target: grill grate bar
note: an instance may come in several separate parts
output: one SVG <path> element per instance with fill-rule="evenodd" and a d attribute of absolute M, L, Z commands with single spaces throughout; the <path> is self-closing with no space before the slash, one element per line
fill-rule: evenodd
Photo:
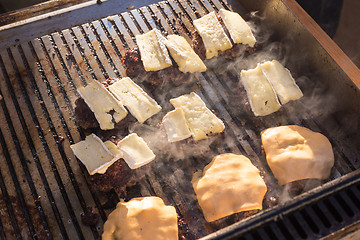
<path fill-rule="evenodd" d="M 72 60 L 72 64 L 76 64 L 79 68 L 79 70 L 84 77 L 82 81 L 83 86 L 87 86 L 87 82 L 86 79 L 91 79 L 97 80 L 97 75 L 96 77 L 95 72 L 93 69 L 90 65 L 89 61 L 84 56 L 84 51 L 79 44 L 76 38 L 71 34 L 71 30 L 67 29 L 59 33 L 60 36 L 63 42 L 67 47 L 68 52 L 65 56 L 65 59 L 70 59 Z M 57 39 L 55 38 L 56 34 L 53 34 L 54 40 Z M 81 68 L 85 70 L 81 71 Z M 71 65 L 68 67 L 71 68 Z M 71 50 L 70 48 L 71 45 Z"/>
<path fill-rule="evenodd" d="M 97 33 L 96 35 L 91 31 L 91 27 L 90 24 L 83 24 L 81 28 L 81 33 L 82 31 L 83 36 L 86 40 L 87 44 L 90 48 L 92 53 L 93 53 L 94 57 L 98 61 L 99 65 L 104 72 L 104 76 L 108 75 L 109 76 L 104 78 L 115 78 L 120 76 L 119 74 L 119 70 L 118 70 L 110 56 L 102 51 L 105 47 Z"/>
<path fill-rule="evenodd" d="M 138 23 L 142 26 L 142 30 L 140 31 L 145 31 L 143 30 L 147 29 L 151 30 L 152 29 L 157 29 L 159 28 L 157 22 L 156 24 L 156 19 L 154 19 L 154 17 L 148 9 L 148 7 L 144 7 L 140 9 L 142 10 L 141 11 L 143 18 L 144 23 L 145 21 L 146 27 L 140 23 Z"/>
<path fill-rule="evenodd" d="M 45 51 L 46 60 L 50 63 L 53 73 L 54 69 L 58 69 L 58 75 L 56 79 L 60 90 L 67 105 L 71 109 L 69 109 L 73 118 L 73 109 L 68 96 L 67 92 L 71 93 L 72 91 L 76 95 L 78 95 L 75 84 L 68 69 L 65 66 L 65 64 L 62 58 L 59 50 L 55 44 L 53 38 L 50 36 L 44 36 L 38 39 L 38 41 L 44 53 Z M 66 79 L 70 86 L 70 88 L 65 87 L 61 82 L 61 79 Z M 76 119 L 73 120 L 76 122 Z"/>
<path fill-rule="evenodd" d="M 116 32 L 122 41 L 125 47 L 125 49 L 129 49 L 134 47 L 136 46 L 132 41 L 134 38 L 134 36 L 131 36 L 124 25 L 122 21 L 118 15 L 112 16 L 113 18 L 113 19 L 112 23 Z M 130 42 L 133 45 L 129 45 Z"/>
<path fill-rule="evenodd" d="M 354 203 L 356 207 L 360 210 L 360 197 L 356 197 L 359 196 L 360 196 L 360 192 L 358 191 L 356 187 L 353 186 L 346 192 L 347 194 Z"/>
<path fill-rule="evenodd" d="M 115 31 L 116 26 L 114 27 L 112 21 L 110 21 L 106 18 L 104 18 L 100 20 L 93 22 L 101 26 L 104 30 L 107 36 L 111 39 L 112 39 L 112 44 L 116 46 L 113 47 L 116 49 L 117 54 L 120 58 L 121 60 L 122 56 L 122 52 L 123 53 L 126 51 L 127 47 L 125 41 L 122 36 L 120 36 L 118 35 L 116 29 Z"/>
<path fill-rule="evenodd" d="M 337 221 L 334 216 L 325 205 L 324 202 L 319 202 L 317 205 L 318 208 L 323 212 L 324 216 L 328 219 L 329 223 L 329 225 L 335 226 L 336 224 L 337 226 Z"/>
<path fill-rule="evenodd" d="M 301 210 L 300 213 L 305 221 L 306 221 L 311 229 L 311 231 L 315 233 L 319 233 L 319 226 L 318 226 L 319 224 L 321 228 L 325 228 L 324 227 L 321 222 L 315 214 L 313 215 L 309 215 L 309 209 L 311 208 L 305 208 Z"/>
<path fill-rule="evenodd" d="M 180 8 L 181 10 L 180 9 L 181 14 L 184 14 L 184 12 L 186 16 L 188 21 L 191 23 L 191 29 L 193 25 L 193 19 L 196 19 L 197 18 L 192 10 L 188 8 L 183 6 L 184 2 L 184 0 L 174 0 Z M 171 0 L 170 2 L 172 2 Z M 185 19 L 184 21 L 186 21 Z"/>
<path fill-rule="evenodd" d="M 61 70 L 63 65 L 58 65 L 53 56 L 53 61 L 51 61 L 49 56 L 50 55 L 46 54 L 45 58 L 46 58 L 55 77 L 58 86 L 61 92 L 66 103 L 67 108 L 70 113 L 69 119 L 74 120 L 75 124 L 77 125 L 75 118 L 73 109 L 68 96 L 66 92 L 71 93 L 70 88 L 68 92 L 64 90 L 64 86 L 60 79 L 69 79 L 69 82 L 73 82 L 71 76 L 68 74 L 66 74 L 67 78 L 64 75 Z M 84 212 L 86 209 L 86 204 L 81 192 L 79 185 L 76 179 L 65 152 L 63 147 L 61 144 L 57 144 L 59 152 L 66 168 L 68 174 L 71 181 L 80 204 Z M 71 145 L 75 143 L 66 122 L 65 121 L 56 99 L 55 99 L 53 104 L 57 107 L 57 111 L 60 119 L 62 119 L 62 125 L 65 132 L 69 141 Z M 43 52 L 47 53 L 51 52 L 52 48 L 48 47 L 53 45 L 51 42 L 47 41 L 49 38 L 44 37 L 41 43 Z M 51 119 L 47 119 L 49 123 L 50 129 L 54 137 L 55 142 L 59 143 L 59 138 L 58 134 L 53 125 Z M 57 95 L 55 90 L 53 94 L 52 89 L 57 90 L 48 86 L 47 86 L 52 96 Z M 94 227 L 91 227 L 95 238 L 98 237 L 98 233 Z M 43 55 L 38 52 L 38 56 Z M 77 93 L 76 90 L 73 92 Z"/>
<path fill-rule="evenodd" d="M 349 193 L 350 191 L 342 193 L 341 192 L 341 196 L 344 200 L 345 201 L 341 203 L 341 204 L 345 206 L 346 204 L 349 207 L 351 212 L 352 212 L 352 216 L 350 215 L 351 217 L 356 213 L 356 209 L 359 209 L 360 207 L 360 206 L 358 206 L 354 200 L 354 198 L 351 198 L 351 197 Z"/>
<path fill-rule="evenodd" d="M 51 51 L 51 47 L 56 52 L 56 56 L 62 67 L 69 77 L 68 78 L 70 82 L 73 92 L 77 98 L 81 95 L 78 94 L 76 85 L 80 86 L 84 86 L 87 84 L 85 78 L 85 77 L 90 79 L 92 78 L 88 71 L 82 72 L 79 66 L 71 52 L 69 45 L 66 42 L 63 36 L 61 36 L 61 33 L 54 33 L 49 36 L 48 40 L 51 44 L 47 42 L 46 37 L 41 38 L 47 48 L 47 51 Z M 74 119 L 75 123 L 78 120 Z M 74 48 L 75 42 L 73 46 Z"/>
<path fill-rule="evenodd" d="M 35 126 L 37 126 L 37 131 L 42 144 L 45 151 L 46 156 L 48 159 L 56 180 L 59 185 L 61 191 L 63 191 L 64 187 L 57 171 L 56 166 L 48 145 L 46 141 L 45 136 L 42 129 L 43 129 L 40 124 L 35 111 L 32 105 L 28 95 L 25 89 L 26 89 L 23 83 L 22 79 L 20 75 L 18 75 L 18 79 L 20 87 L 23 89 L 23 93 L 24 97 L 27 101 L 27 105 L 32 117 L 33 123 L 34 121 Z M 44 184 L 47 185 L 48 196 L 50 200 L 55 202 L 53 195 L 48 182 L 45 175 L 44 175 Z M 39 92 L 35 82 L 34 79 L 31 79 L 32 85 L 36 92 L 38 92 L 37 97 L 38 95 L 39 103 L 43 100 Z M 49 113 L 44 110 L 46 109 L 45 105 L 40 103 L 45 115 L 46 113 L 49 117 Z M 34 144 L 29 136 L 29 140 L 31 143 L 32 147 L 36 152 Z M 44 173 L 45 174 L 43 168 L 39 162 L 39 169 L 41 169 L 43 175 Z M 56 214 L 60 214 L 57 208 L 53 208 L 59 213 Z M 33 51 L 32 54 L 36 54 Z M 27 133 L 29 130 L 26 129 Z M 18 73 L 18 70 L 15 71 Z"/>
<path fill-rule="evenodd" d="M 109 57 L 114 56 L 118 56 L 112 58 L 116 67 L 116 68 L 119 72 L 117 75 L 118 77 L 123 76 L 125 76 L 125 70 L 121 62 L 122 55 L 121 54 L 117 46 L 114 42 L 114 40 L 107 30 L 103 23 L 100 21 L 95 21 L 93 22 L 92 23 L 92 29 L 94 33 L 98 33 L 100 38 L 101 38 L 109 54 Z"/>
<path fill-rule="evenodd" d="M 220 6 L 218 7 L 219 9 L 223 7 L 224 8 L 227 10 L 231 10 L 231 6 L 226 3 L 225 1 L 221 0 L 217 1 L 219 0 L 211 0 L 216 6 Z M 243 10 L 245 12 L 246 12 L 244 8 Z M 241 11 L 240 9 L 240 13 L 242 13 Z"/>
<path fill-rule="evenodd" d="M 144 14 L 144 10 L 146 13 L 146 7 L 142 7 L 136 10 L 132 11 L 132 13 L 137 22 L 142 26 L 141 29 L 146 29 L 151 30 L 149 29 L 155 28 L 154 22 L 148 22 L 146 19 L 145 15 Z M 143 24 L 146 24 L 146 27 L 143 26 Z"/>
<path fill-rule="evenodd" d="M 342 192 L 337 195 L 334 196 L 335 200 L 336 198 L 337 203 L 345 212 L 347 216 L 351 218 L 352 217 L 354 216 L 354 211 L 351 209 L 356 209 L 356 208 L 351 201 L 344 192 Z"/>
<path fill-rule="evenodd" d="M 83 59 L 87 59 L 88 66 L 91 66 L 90 70 L 91 69 L 94 75 L 96 74 L 94 73 L 99 74 L 94 78 L 97 80 L 103 79 L 103 78 L 107 79 L 109 77 L 108 76 L 103 68 L 101 68 L 102 64 L 98 62 L 100 61 L 99 60 L 94 58 L 93 54 L 90 49 L 88 45 L 88 44 L 84 38 L 82 38 L 82 33 L 79 27 L 75 27 L 70 30 L 70 34 L 69 38 L 72 38 L 75 43 L 76 43 L 77 47 L 80 52 Z M 99 76 L 100 73 L 103 76 Z"/>
<path fill-rule="evenodd" d="M 268 235 L 263 228 L 260 228 L 256 230 L 257 235 L 258 233 L 259 238 L 255 238 L 258 239 L 269 240 L 271 239 Z"/>
<path fill-rule="evenodd" d="M 188 3 L 196 6 L 195 13 L 195 15 L 197 11 L 198 12 L 201 14 L 196 14 L 200 16 L 199 17 L 209 13 L 209 12 L 214 11 L 215 11 L 211 5 L 208 1 L 203 1 L 205 2 L 194 0 L 187 0 Z"/>
<path fill-rule="evenodd" d="M 119 51 L 114 43 L 112 38 L 108 33 L 105 28 L 102 27 L 100 22 L 99 21 L 95 21 L 90 24 L 92 30 L 97 37 L 97 38 L 101 39 L 100 43 L 108 59 L 110 59 L 113 64 L 116 72 L 115 73 L 117 77 L 125 76 L 125 70 L 121 62 L 121 55 Z"/>
<path fill-rule="evenodd" d="M 39 173 L 47 191 L 48 196 L 50 200 L 51 205 L 54 211 L 55 216 L 64 238 L 67 238 L 67 235 L 65 231 L 62 231 L 65 229 L 59 214 L 57 207 L 53 204 L 54 200 L 52 196 L 51 191 L 49 191 L 49 185 L 46 178 L 39 159 L 35 149 L 35 147 L 30 136 L 29 131 L 26 125 L 24 117 L 21 111 L 20 107 L 13 89 L 11 85 L 9 77 L 7 74 L 3 60 L 4 54 L 0 59 L 0 64 L 6 84 L 11 96 L 14 105 L 24 134 L 31 152 L 34 160 L 39 171 Z M 32 192 L 33 197 L 38 209 L 41 216 L 42 222 L 46 230 L 47 229 L 46 218 L 43 214 L 42 208 L 39 199 L 39 195 L 38 195 L 30 173 L 25 160 L 24 154 L 20 145 L 19 144 L 19 140 L 18 138 L 7 109 L 5 105 L 2 105 L 4 113 L 6 120 L 11 132 L 12 138 L 14 143 L 24 171 L 27 177 L 28 183 Z M 27 99 L 27 105 L 28 101 L 26 94 L 23 98 Z M 22 86 L 22 92 L 24 89 Z"/>
<path fill-rule="evenodd" d="M 304 237 L 302 238 L 306 239 L 308 238 L 307 233 L 309 233 L 313 232 L 309 222 L 304 219 L 303 215 L 299 212 L 294 212 L 292 215 L 294 216 L 296 220 L 302 228 L 304 232 Z"/>
<path fill-rule="evenodd" d="M 74 34 L 79 42 L 81 46 L 84 50 L 87 57 L 91 65 L 94 67 L 96 61 L 98 67 L 99 67 L 100 71 L 98 69 L 94 68 L 95 72 L 102 72 L 103 78 L 107 79 L 108 77 L 115 78 L 116 76 L 113 71 L 111 67 L 108 63 L 106 57 L 102 55 L 100 57 L 96 54 L 99 50 L 100 49 L 95 49 L 92 43 L 95 40 L 92 38 L 90 39 L 91 36 L 87 36 L 87 35 L 84 29 L 89 27 L 88 24 L 84 24 L 84 25 L 72 28 Z"/>
<path fill-rule="evenodd" d="M 185 31 L 186 36 L 182 34 L 188 41 L 191 37 L 191 32 L 188 30 L 191 29 L 191 23 L 187 20 L 179 7 L 179 5 L 173 1 L 165 1 L 163 5 L 164 9 L 166 9 L 164 5 L 165 5 L 171 10 L 166 12 L 169 18 L 171 19 L 172 18 L 173 23 L 177 26 L 178 31 L 180 32 Z M 169 17 L 170 16 L 174 16 L 175 17 Z M 183 29 L 181 30 L 178 29 Z"/>
<path fill-rule="evenodd" d="M 98 198 L 93 190 L 89 187 L 90 193 L 96 205 L 103 220 L 106 220 L 106 215 L 100 203 Z M 78 52 L 77 53 L 72 55 L 71 52 L 67 52 L 66 56 L 72 56 L 68 58 L 73 60 L 77 58 L 81 60 L 82 60 L 81 56 L 78 55 L 82 55 Z M 53 37 L 57 42 L 59 48 L 61 43 L 59 35 L 55 34 L 53 34 Z M 82 170 L 82 174 L 83 178 L 87 171 L 84 166 L 79 163 L 78 164 Z M 84 132 L 83 134 L 77 126 L 77 130 L 79 131 L 81 139 L 85 138 L 84 137 Z M 86 208 L 86 204 L 82 203 L 82 201 L 80 201 L 81 206 L 82 204 L 82 209 L 85 210 Z M 73 70 L 73 74 L 72 79 L 77 79 L 77 76 Z M 98 234 L 96 229 L 92 227 L 93 234 Z M 81 85 L 85 85 L 83 81 L 76 81 Z M 80 193 L 80 188 L 79 190 L 76 186 L 76 194 Z M 74 143 L 74 142 L 71 137 L 70 140 L 70 144 Z M 70 50 L 68 46 L 65 49 Z M 72 42 L 74 45 L 71 46 L 75 46 L 75 44 L 76 43 Z M 73 51 L 77 48 L 73 47 Z M 65 42 L 66 44 L 66 41 L 62 43 L 62 46 Z M 84 63 L 86 60 L 88 59 L 84 59 Z M 79 139 L 79 136 L 75 138 Z M 80 197 L 80 194 L 79 197 L 83 199 L 83 197 Z M 68 67 L 71 68 L 71 65 Z M 76 95 L 78 95 L 77 93 L 76 91 Z M 68 153 L 71 154 L 72 156 L 72 153 Z M 84 81 L 86 81 L 85 78 Z M 70 167 L 69 170 L 71 169 Z"/>
<path fill-rule="evenodd" d="M 45 83 L 48 94 L 52 101 L 58 116 L 65 131 L 67 138 L 72 142 L 72 138 L 66 123 L 63 112 L 60 109 L 58 101 L 55 97 L 58 93 L 55 87 L 51 88 L 50 82 L 56 82 L 59 87 L 61 94 L 65 100 L 65 104 L 61 102 L 61 105 L 67 105 L 70 112 L 71 112 L 71 106 L 67 97 L 67 95 L 61 85 L 58 74 L 51 62 L 49 63 L 45 61 L 48 59 L 47 53 L 38 41 L 33 41 L 29 46 L 38 67 L 39 71 L 43 73 L 43 82 Z M 39 138 L 44 139 L 43 144 L 53 172 L 69 214 L 79 237 L 83 239 L 83 234 L 80 227 L 66 190 L 64 183 L 59 172 L 59 169 L 50 150 L 49 146 L 42 132 L 39 132 Z M 57 146 L 61 158 L 54 157 L 57 159 L 62 159 L 65 166 L 69 174 L 70 180 L 72 180 L 74 186 L 76 186 L 74 176 L 68 165 L 67 157 L 62 146 L 60 138 L 51 119 L 48 111 L 43 104 L 43 111 Z M 65 117 L 68 118 L 70 117 L 65 111 Z M 35 88 L 38 89 L 35 82 L 34 84 Z M 43 51 L 45 51 L 45 55 L 44 57 Z"/>
<path fill-rule="evenodd" d="M 173 33 L 179 35 L 179 33 L 177 29 L 173 24 L 171 20 L 169 19 L 168 15 L 164 12 L 164 8 L 160 4 L 156 4 L 157 10 L 155 10 L 158 15 L 161 15 L 165 20 L 167 24 L 170 28 Z"/>
<path fill-rule="evenodd" d="M 302 238 L 299 234 L 299 229 L 297 227 L 299 226 L 294 226 L 294 225 L 290 220 L 288 216 L 284 216 L 286 217 L 283 217 L 282 221 L 281 221 L 286 230 L 289 234 L 288 239 L 302 239 Z"/>
<path fill-rule="evenodd" d="M 62 57 L 66 57 L 72 60 L 72 62 L 66 66 L 62 63 L 62 66 L 65 71 L 69 72 L 72 77 L 70 77 L 73 82 L 73 78 L 77 84 L 81 86 L 82 85 L 86 85 L 86 81 L 83 77 L 81 71 L 76 71 L 71 67 L 75 64 L 75 69 L 79 65 L 74 61 L 74 57 L 71 53 L 69 47 L 66 42 L 61 40 L 60 35 L 54 33 L 52 36 L 54 40 L 52 47 L 56 50 L 64 46 L 68 51 L 65 55 L 65 51 L 58 51 L 63 54 Z M 100 213 L 100 215 L 105 221 L 106 216 L 97 196 L 92 189 L 88 186 L 91 195 Z M 77 195 L 79 195 L 78 197 L 83 210 L 85 211 L 86 207 L 87 207 L 83 196 L 79 193 L 81 193 L 80 189 L 76 183 L 75 183 L 74 187 Z M 77 166 L 80 166 L 81 171 L 83 179 L 87 171 L 83 165 L 79 161 Z M 81 138 L 84 139 L 85 137 L 84 133 L 82 132 L 77 123 L 75 118 L 71 118 L 74 120 Z M 91 227 L 93 234 L 97 235 L 98 234 L 95 228 Z M 75 174 L 71 170 L 71 166 L 69 170 L 70 172 L 69 176 L 73 176 Z M 69 140 L 71 144 L 75 143 L 71 136 Z M 77 91 L 74 91 L 75 97 L 79 97 Z M 45 44 L 47 46 L 49 51 L 51 49 L 51 45 Z M 63 60 L 59 56 L 60 61 L 63 62 Z M 82 80 L 78 81 L 78 76 Z M 70 166 L 68 162 L 67 167 Z M 67 70 L 69 67 L 70 71 Z M 61 69 L 60 67 L 57 69 Z"/>
<path fill-rule="evenodd" d="M 1 219 L 0 221 L 0 237 L 2 240 L 6 240 L 5 232 Z"/>
<path fill-rule="evenodd" d="M 147 6 L 147 11 L 148 9 L 149 13 L 155 22 L 155 23 L 157 27 L 162 33 L 166 33 L 168 28 L 171 33 L 172 31 L 172 30 L 170 26 L 164 17 L 160 12 L 156 6 L 157 5 L 149 5 L 151 6 Z"/>
<path fill-rule="evenodd" d="M 16 220 L 13 207 L 11 203 L 10 197 L 6 188 L 3 177 L 1 171 L 0 174 L 0 187 L 2 195 L 2 197 L 1 201 L 5 201 L 7 210 L 10 220 L 11 224 L 13 228 L 13 231 L 16 236 L 16 239 L 22 239 L 20 232 L 19 227 Z M 7 165 L 12 166 L 12 165 L 8 151 L 1 129 L 0 130 L 0 143 L 2 147 L 3 153 L 3 155 L 6 159 Z M 13 177 L 13 181 L 15 185 L 19 187 L 15 189 L 17 190 L 18 199 L 21 199 L 23 212 L 27 213 L 27 210 L 26 205 L 24 209 L 24 199 L 22 191 L 21 191 L 19 183 L 16 178 Z M 3 231 L 3 228 L 1 220 L 0 222 L 0 232 L 4 235 L 2 238 L 6 239 L 5 235 L 5 231 Z M 28 222 L 30 229 L 28 230 L 34 232 L 33 228 L 32 230 L 33 225 L 31 221 Z M 16 176 L 16 174 L 12 167 L 10 168 L 11 174 L 12 176 Z"/>
<path fill-rule="evenodd" d="M 279 228 L 278 225 L 273 222 L 269 223 L 269 230 L 271 230 L 275 236 L 275 238 L 281 240 L 286 239 L 285 237 Z"/>

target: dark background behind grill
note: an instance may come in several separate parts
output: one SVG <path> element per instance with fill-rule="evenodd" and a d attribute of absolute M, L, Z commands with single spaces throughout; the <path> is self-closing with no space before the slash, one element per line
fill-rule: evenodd
<path fill-rule="evenodd" d="M 120 60 L 126 49 L 135 47 L 134 35 L 145 32 L 152 28 L 158 28 L 168 33 L 178 33 L 188 38 L 192 29 L 192 20 L 209 12 L 227 6 L 223 1 L 189 1 L 164 2 L 117 15 L 110 22 L 106 18 L 67 29 L 26 42 L 21 42 L 0 51 L 0 92 L 1 96 L 0 129 L 1 159 L 0 171 L 1 207 L 0 227 L 1 237 L 16 238 L 29 238 L 97 239 L 101 233 L 101 227 L 111 209 L 103 208 L 109 196 L 116 197 L 115 192 L 106 196 L 91 190 L 85 180 L 86 171 L 72 154 L 69 145 L 84 139 L 84 134 L 78 126 L 74 113 L 74 101 L 78 96 L 76 89 L 92 79 L 101 80 L 111 77 L 120 77 L 126 75 Z M 332 180 L 358 169 L 358 137 L 352 138 L 354 129 L 340 126 L 342 115 L 351 113 L 350 101 L 359 96 L 348 96 L 341 101 L 332 115 L 318 116 L 312 108 L 308 109 L 306 99 L 286 105 L 276 114 L 262 118 L 254 118 L 249 110 L 244 107 L 244 90 L 239 88 L 237 75 L 240 69 L 230 69 L 226 71 L 214 70 L 210 68 L 205 74 L 197 74 L 183 89 L 196 89 L 209 108 L 214 110 L 225 121 L 226 131 L 223 137 L 227 142 L 217 141 L 211 150 L 218 153 L 231 151 L 247 155 L 264 174 L 271 191 L 268 196 L 275 196 L 285 189 L 277 186 L 265 162 L 264 155 L 261 151 L 260 131 L 268 127 L 287 124 L 298 124 L 323 133 L 330 139 L 334 148 L 336 163 L 330 179 Z M 189 181 L 193 172 L 205 166 L 211 159 L 192 158 L 185 161 L 178 161 L 169 166 L 158 161 L 137 186 L 129 191 L 144 195 L 156 195 L 162 197 L 166 203 L 176 206 L 178 214 L 188 222 L 191 229 L 189 237 L 202 236 L 237 221 L 243 217 L 240 213 L 213 224 L 207 224 L 202 217 Z M 286 239 L 312 236 L 321 236 L 337 228 L 349 218 L 353 220 L 360 216 L 349 209 L 356 209 L 358 205 L 358 189 L 354 186 L 351 190 L 324 201 L 315 206 L 308 207 L 273 224 L 264 230 L 260 228 L 249 235 L 256 239 L 277 237 Z M 95 206 L 99 209 L 101 220 L 96 228 L 82 225 L 80 215 L 88 206 Z M 320 88 L 334 93 L 336 97 L 348 92 L 349 83 L 341 83 L 332 87 L 333 80 L 319 78 Z M 306 69 L 307 76 L 316 79 L 323 74 L 316 69 L 317 65 L 297 64 L 289 59 L 289 68 L 300 74 Z M 300 83 L 305 94 L 313 91 L 306 81 Z M 240 6 L 235 9 L 245 16 L 249 12 Z M 161 90 L 154 90 L 153 95 L 159 101 Z M 282 37 L 274 33 L 272 40 L 279 41 Z M 301 114 L 292 114 L 293 109 L 301 109 Z M 355 112 L 346 119 L 358 119 Z M 179 171 L 184 165 L 190 167 L 185 172 Z M 167 99 L 179 94 L 169 92 Z M 312 61 L 320 61 L 327 58 L 322 56 Z M 339 136 L 339 130 L 344 130 L 345 134 Z M 279 12 L 285 9 L 279 4 Z M 316 49 L 314 54 L 323 52 Z M 320 193 L 317 189 L 312 196 Z"/>

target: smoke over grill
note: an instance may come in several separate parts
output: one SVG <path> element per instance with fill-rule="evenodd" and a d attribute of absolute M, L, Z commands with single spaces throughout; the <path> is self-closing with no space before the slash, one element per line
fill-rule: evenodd
<path fill-rule="evenodd" d="M 134 36 L 158 27 L 164 34 L 179 34 L 191 41 L 193 28 L 192 21 L 209 12 L 230 7 L 223 0 L 190 0 L 186 1 L 170 0 L 60 31 L 4 49 L 0 53 L 0 121 L 0 143 L 5 164 L 0 164 L 1 209 L 7 209 L 1 218 L 0 225 L 7 237 L 60 238 L 96 239 L 101 235 L 103 222 L 120 198 L 127 200 L 133 197 L 156 195 L 175 207 L 179 216 L 180 234 L 187 239 L 199 238 L 237 222 L 252 216 L 255 212 L 238 213 L 209 224 L 204 219 L 191 184 L 192 174 L 206 166 L 216 154 L 229 152 L 246 155 L 260 171 L 268 187 L 262 213 L 273 207 L 277 207 L 298 195 L 324 183 L 316 180 L 302 181 L 281 187 L 277 183 L 266 162 L 260 139 L 260 131 L 270 127 L 291 124 L 303 126 L 322 133 L 330 139 L 335 153 L 335 165 L 329 180 L 333 180 L 353 171 L 359 167 L 359 138 L 354 132 L 359 126 L 358 115 L 349 113 L 342 105 L 341 99 L 333 95 L 337 87 L 331 88 L 306 59 L 309 53 L 294 48 L 297 37 L 278 34 L 267 20 L 267 16 L 249 12 L 242 8 L 240 12 L 250 23 L 260 46 L 253 54 L 245 53 L 233 60 L 220 57 L 205 62 L 209 68 L 205 73 L 192 75 L 184 84 L 178 85 L 179 79 L 170 79 L 166 73 L 159 73 L 159 78 L 170 83 L 155 86 L 134 78 L 164 109 L 142 125 L 130 119 L 126 122 L 129 132 L 135 132 L 146 140 L 157 156 L 156 161 L 134 171 L 125 197 L 121 191 L 113 190 L 105 194 L 97 190 L 86 181 L 86 170 L 75 158 L 68 146 L 84 139 L 88 131 L 81 128 L 75 113 L 75 102 L 78 97 L 77 88 L 85 85 L 92 80 L 104 81 L 108 78 L 119 78 L 126 75 L 121 60 L 126 51 L 135 47 Z M 283 105 L 279 111 L 267 117 L 255 117 L 247 103 L 246 93 L 239 81 L 239 74 L 242 69 L 253 68 L 260 61 L 276 59 L 291 70 L 304 94 L 302 99 Z M 205 140 L 195 142 L 191 139 L 170 144 L 160 123 L 163 116 L 172 109 L 169 99 L 191 92 L 195 91 L 226 125 L 225 132 L 211 136 Z M 97 225 L 86 226 L 81 223 L 81 214 L 90 208 L 95 207 L 99 210 L 100 219 Z M 108 134 L 121 136 L 125 133 Z M 105 134 L 98 130 L 97 135 Z"/>

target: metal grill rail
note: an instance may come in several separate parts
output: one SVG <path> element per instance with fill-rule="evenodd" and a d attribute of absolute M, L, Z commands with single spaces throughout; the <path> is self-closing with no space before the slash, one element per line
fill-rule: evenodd
<path fill-rule="evenodd" d="M 134 36 L 155 28 L 169 34 L 179 34 L 190 40 L 193 20 L 209 12 L 231 7 L 221 0 L 169 0 L 117 15 L 88 23 L 48 35 L 4 49 L 0 53 L 0 145 L 1 161 L 7 164 L 0 164 L 0 188 L 2 196 L 0 200 L 0 237 L 4 239 L 9 238 L 54 239 L 98 239 L 101 234 L 101 228 L 110 210 L 103 207 L 107 197 L 92 190 L 87 184 L 85 179 L 86 169 L 76 160 L 68 145 L 78 142 L 85 137 L 74 115 L 74 102 L 79 96 L 76 90 L 78 86 L 85 86 L 91 79 L 100 80 L 125 76 L 125 70 L 121 63 L 121 59 L 125 51 L 136 46 Z M 211 149 L 217 153 L 230 152 L 246 154 L 265 176 L 265 180 L 269 188 L 268 197 L 276 197 L 283 189 L 277 185 L 261 150 L 260 131 L 269 127 L 287 124 L 301 125 L 323 133 L 332 141 L 336 160 L 331 179 L 335 179 L 359 168 L 358 158 L 352 155 L 352 146 L 335 141 L 331 129 L 327 129 L 311 117 L 302 118 L 293 114 L 288 114 L 287 107 L 272 116 L 259 119 L 244 117 L 242 112 L 246 112 L 243 88 L 239 89 L 236 68 L 218 72 L 210 69 L 204 74 L 195 74 L 191 82 L 187 83 L 188 89 L 197 90 L 202 99 L 224 120 L 226 126 L 225 141 L 220 144 L 221 148 Z M 209 160 L 190 158 L 182 162 L 176 161 L 171 165 L 158 163 L 161 172 L 155 170 L 147 172 L 145 177 L 138 184 L 141 195 L 156 195 L 177 208 L 177 213 L 189 223 L 190 229 L 186 236 L 190 239 L 203 236 L 225 227 L 243 218 L 240 213 L 213 224 L 207 223 L 203 218 L 190 182 L 192 172 L 203 168 Z M 349 218 L 354 219 L 360 217 L 352 210 L 359 209 L 359 185 L 315 205 L 309 206 L 263 228 L 259 228 L 245 235 L 243 239 L 298 239 L 311 237 L 310 233 L 320 236 L 327 233 L 324 229 L 330 229 Z M 97 227 L 88 227 L 81 224 L 80 215 L 89 206 L 96 206 L 100 213 L 101 220 Z M 156 88 L 152 93 L 158 102 L 160 94 L 165 94 Z M 292 106 L 303 108 L 302 101 L 297 101 Z M 183 164 L 192 167 L 186 171 L 179 170 Z M 177 97 L 175 93 L 167 92 L 166 98 Z M 243 8 L 240 15 L 248 12 Z M 234 99 L 240 103 L 234 105 Z M 249 125 L 247 121 L 255 121 Z"/>

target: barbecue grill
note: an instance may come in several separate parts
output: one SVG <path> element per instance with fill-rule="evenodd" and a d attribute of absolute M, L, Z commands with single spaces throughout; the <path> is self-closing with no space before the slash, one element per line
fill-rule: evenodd
<path fill-rule="evenodd" d="M 293 0 L 274 1 L 270 0 L 237 1 L 213 0 L 169 0 L 157 3 L 145 1 L 130 3 L 120 1 L 86 2 L 49 11 L 47 7 L 39 8 L 40 14 L 33 10 L 13 14 L 15 22 L 1 27 L 0 60 L 0 159 L 0 235 L 2 239 L 100 239 L 104 221 L 119 199 L 119 193 L 114 190 L 105 194 L 94 190 L 86 181 L 86 169 L 74 156 L 69 146 L 85 138 L 85 133 L 79 126 L 74 113 L 74 102 L 79 96 L 76 89 L 93 79 L 101 81 L 106 79 L 125 76 L 125 70 L 120 61 L 125 51 L 136 46 L 135 36 L 156 27 L 167 34 L 179 34 L 191 40 L 192 21 L 212 11 L 222 8 L 234 10 L 259 27 L 258 36 L 264 48 L 259 51 L 281 59 L 294 74 L 304 94 L 304 98 L 286 105 L 278 112 L 266 117 L 255 118 L 246 104 L 245 90 L 239 84 L 238 74 L 242 68 L 248 67 L 266 55 L 248 56 L 247 61 L 230 61 L 219 58 L 208 62 L 209 69 L 205 73 L 197 74 L 189 81 L 180 86 L 170 84 L 169 88 L 153 88 L 150 93 L 165 109 L 169 107 L 165 102 L 181 93 L 196 91 L 210 108 L 224 121 L 226 128 L 224 135 L 209 138 L 199 145 L 203 151 L 199 154 L 179 160 L 158 151 L 158 156 L 170 163 L 158 160 L 136 173 L 141 176 L 138 183 L 127 188 L 128 197 L 156 195 L 175 207 L 184 224 L 180 232 L 188 239 L 203 237 L 203 239 L 311 239 L 324 237 L 339 230 L 352 231 L 360 220 L 360 137 L 357 133 L 360 129 L 360 71 Z M 251 216 L 239 213 L 212 223 L 207 223 L 203 217 L 190 183 L 192 173 L 204 167 L 212 159 L 204 157 L 209 151 L 211 156 L 226 152 L 240 153 L 249 157 L 262 173 L 269 189 L 264 204 L 264 210 Z M 335 165 L 329 179 L 325 181 L 307 181 L 288 185 L 284 187 L 278 186 L 265 160 L 265 155 L 261 148 L 260 132 L 268 127 L 295 124 L 320 132 L 329 138 L 335 154 Z M 81 215 L 89 207 L 97 207 L 101 219 L 96 226 L 86 226 L 81 221 Z M 215 66 L 220 63 L 221 68 Z"/>

